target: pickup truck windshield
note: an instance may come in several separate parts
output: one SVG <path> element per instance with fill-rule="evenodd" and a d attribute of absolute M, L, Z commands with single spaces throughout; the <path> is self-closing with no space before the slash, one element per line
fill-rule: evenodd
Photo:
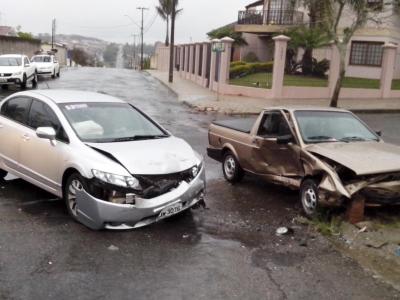
<path fill-rule="evenodd" d="M 71 103 L 60 105 L 63 112 L 78 136 L 83 142 L 100 143 L 124 142 L 128 141 L 154 139 L 168 137 L 169 135 L 142 114 L 127 103 Z"/>
<path fill-rule="evenodd" d="M 49 56 L 36 56 L 32 58 L 32 61 L 35 62 L 51 62 L 51 57 Z"/>
<path fill-rule="evenodd" d="M 11 57 L 0 57 L 0 66 L 21 66 L 22 62 L 22 60 L 21 58 Z"/>
<path fill-rule="evenodd" d="M 343 112 L 319 111 L 296 111 L 295 115 L 303 140 L 307 144 L 329 142 L 350 142 L 378 140 L 377 136 L 355 117 L 351 113 Z"/>

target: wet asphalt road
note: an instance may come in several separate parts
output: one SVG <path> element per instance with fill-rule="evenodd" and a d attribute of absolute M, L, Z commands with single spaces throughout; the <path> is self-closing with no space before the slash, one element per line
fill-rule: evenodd
<path fill-rule="evenodd" d="M 400 297 L 399 293 L 375 279 L 352 260 L 341 255 L 323 237 L 308 231 L 306 227 L 294 226 L 294 235 L 281 238 L 274 236 L 276 228 L 283 225 L 293 227 L 292 220 L 299 212 L 297 193 L 266 184 L 256 178 L 248 177 L 239 185 L 231 186 L 224 181 L 219 163 L 206 159 L 208 180 L 207 209 L 200 209 L 139 230 L 120 232 L 92 231 L 70 220 L 61 201 L 33 186 L 20 180 L 0 182 L 0 299 L 180 299 L 391 299 Z M 101 69 L 80 69 L 63 72 L 61 79 L 41 81 L 38 88 L 59 88 L 88 90 L 107 93 L 129 101 L 152 116 L 174 134 L 185 139 L 200 153 L 206 154 L 208 124 L 215 118 L 226 118 L 222 116 L 194 113 L 177 102 L 175 97 L 169 90 L 147 75 L 125 70 Z M 400 124 L 398 115 L 385 116 L 385 121 L 378 121 L 383 116 L 365 115 L 363 118 L 375 128 L 386 130 L 389 141 L 398 142 L 392 121 Z M 14 91 L 1 94 L 1 98 Z"/>

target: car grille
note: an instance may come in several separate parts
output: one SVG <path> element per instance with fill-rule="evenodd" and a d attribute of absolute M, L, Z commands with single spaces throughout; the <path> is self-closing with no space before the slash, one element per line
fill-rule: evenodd
<path fill-rule="evenodd" d="M 167 193 L 173 189 L 178 187 L 182 181 L 189 183 L 194 179 L 192 172 L 192 168 L 178 173 L 162 175 L 134 175 L 139 180 L 143 190 L 142 198 L 148 199 L 156 197 Z"/>
<path fill-rule="evenodd" d="M 12 76 L 12 73 L 0 73 L 0 77 L 8 77 Z"/>

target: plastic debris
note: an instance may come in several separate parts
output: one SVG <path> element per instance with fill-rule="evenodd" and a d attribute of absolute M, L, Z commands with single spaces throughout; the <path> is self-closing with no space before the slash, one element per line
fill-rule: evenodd
<path fill-rule="evenodd" d="M 118 251 L 119 249 L 117 246 L 111 245 L 108 247 L 108 250 L 113 251 Z"/>
<path fill-rule="evenodd" d="M 291 233 L 292 233 L 293 230 L 289 229 L 291 228 L 285 227 L 279 227 L 276 231 L 276 235 L 278 236 L 282 236 L 287 235 Z"/>

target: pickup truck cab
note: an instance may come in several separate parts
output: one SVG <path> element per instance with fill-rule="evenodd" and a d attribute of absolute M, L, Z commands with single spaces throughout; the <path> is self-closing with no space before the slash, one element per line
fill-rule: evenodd
<path fill-rule="evenodd" d="M 51 76 L 53 79 L 57 77 L 60 77 L 60 66 L 56 56 L 52 55 L 36 55 L 32 57 L 31 61 L 35 68 L 37 75 L 42 76 Z"/>
<path fill-rule="evenodd" d="M 24 55 L 9 54 L 7 55 L 0 55 L 0 85 L 2 89 L 7 89 L 9 85 L 20 85 L 21 89 L 25 89 L 28 82 L 32 82 L 32 88 L 37 88 L 37 78 L 34 67 L 31 63 L 28 57 Z"/>
<path fill-rule="evenodd" d="M 384 143 L 382 139 L 355 115 L 346 110 L 326 108 L 282 107 L 263 110 L 257 118 L 213 122 L 209 129 L 209 140 L 208 155 L 222 163 L 224 177 L 231 183 L 238 183 L 246 172 L 257 174 L 267 181 L 300 190 L 300 198 L 304 212 L 308 215 L 314 215 L 321 205 L 337 206 L 345 204 L 358 197 L 375 204 L 400 204 L 400 147 Z"/>

